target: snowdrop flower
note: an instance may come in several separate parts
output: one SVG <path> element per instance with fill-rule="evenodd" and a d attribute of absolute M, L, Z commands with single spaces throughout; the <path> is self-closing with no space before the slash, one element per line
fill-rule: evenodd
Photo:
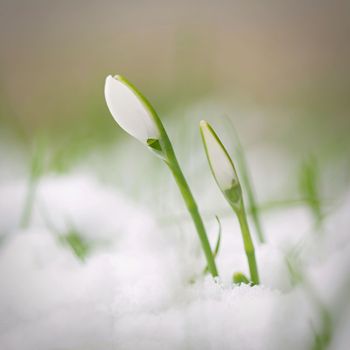
<path fill-rule="evenodd" d="M 118 124 L 127 132 L 146 145 L 160 158 L 166 163 L 175 179 L 197 231 L 202 248 L 207 261 L 208 270 L 213 277 L 217 277 L 218 273 L 215 262 L 215 258 L 212 253 L 206 231 L 195 200 L 181 169 L 172 146 L 171 142 L 161 121 L 154 109 L 141 93 L 126 80 L 120 76 L 107 76 L 105 84 L 105 97 L 109 110 Z"/>
<path fill-rule="evenodd" d="M 255 255 L 254 245 L 251 237 L 242 196 L 242 192 L 239 180 L 233 163 L 227 151 L 210 125 L 205 121 L 200 121 L 200 128 L 205 150 L 212 173 L 220 189 L 236 214 L 237 217 L 240 224 L 243 243 L 250 272 L 251 282 L 254 284 L 259 284 L 259 275 Z M 234 276 L 234 282 L 247 283 L 247 279 L 244 275 L 240 274 Z"/>
<path fill-rule="evenodd" d="M 213 129 L 206 121 L 202 120 L 200 123 L 200 128 L 205 150 L 212 173 L 220 189 L 230 201 L 238 202 L 241 197 L 241 190 L 237 174 L 230 156 Z"/>
<path fill-rule="evenodd" d="M 128 82 L 122 77 L 118 75 L 113 77 L 110 74 L 106 79 L 104 92 L 107 105 L 113 117 L 122 129 L 146 145 L 150 145 L 160 139 L 160 132 L 155 120 L 154 113 L 152 108 L 141 94 Z"/>

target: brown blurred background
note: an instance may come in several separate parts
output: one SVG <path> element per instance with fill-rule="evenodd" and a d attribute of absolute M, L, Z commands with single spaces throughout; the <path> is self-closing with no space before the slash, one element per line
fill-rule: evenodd
<path fill-rule="evenodd" d="M 350 1 L 266 1 L 262 2 L 228 1 L 95 1 L 1 0 L 0 15 L 0 78 L 1 128 L 16 131 L 16 135 L 29 139 L 40 130 L 55 135 L 71 133 L 93 137 L 98 134 L 101 140 L 110 140 L 115 134 L 103 99 L 103 87 L 105 75 L 119 73 L 130 79 L 149 97 L 161 114 L 166 115 L 173 109 L 210 96 L 268 111 L 268 122 L 278 128 L 284 120 L 292 119 L 298 133 L 309 135 L 311 140 L 327 139 L 337 149 L 344 149 L 347 143 L 350 120 L 350 66 Z"/>

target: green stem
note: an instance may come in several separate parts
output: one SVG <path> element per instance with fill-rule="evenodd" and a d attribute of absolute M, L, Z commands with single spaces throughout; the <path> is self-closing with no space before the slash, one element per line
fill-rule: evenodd
<path fill-rule="evenodd" d="M 217 277 L 218 273 L 214 257 L 208 239 L 204 225 L 195 200 L 190 189 L 181 169 L 169 138 L 158 116 L 155 114 L 156 118 L 155 118 L 161 133 L 160 142 L 165 156 L 164 161 L 169 167 L 179 188 L 188 210 L 191 216 L 198 234 L 207 262 L 208 269 L 213 277 Z"/>
<path fill-rule="evenodd" d="M 193 196 L 186 180 L 179 165 L 169 140 L 169 144 L 172 150 L 168 150 L 167 154 L 168 158 L 167 163 L 173 175 L 181 193 L 184 200 L 187 208 L 192 218 L 198 234 L 207 262 L 208 269 L 213 277 L 218 276 L 218 272 L 216 266 L 215 261 L 208 239 L 204 225 L 201 217 L 195 200 Z"/>
<path fill-rule="evenodd" d="M 243 241 L 244 245 L 244 249 L 247 257 L 250 273 L 251 281 L 255 284 L 259 284 L 259 275 L 255 255 L 255 251 L 253 241 L 252 241 L 250 232 L 244 207 L 242 202 L 241 208 L 235 211 L 237 215 L 240 224 Z"/>

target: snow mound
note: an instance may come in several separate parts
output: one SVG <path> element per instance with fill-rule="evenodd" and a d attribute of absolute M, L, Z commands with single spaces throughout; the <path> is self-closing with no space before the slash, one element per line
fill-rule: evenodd
<path fill-rule="evenodd" d="M 222 220 L 223 239 L 217 263 L 222 277 L 217 281 L 202 277 L 204 259 L 198 249 L 198 241 L 192 226 L 183 226 L 180 231 L 173 225 L 160 225 L 149 210 L 139 207 L 130 199 L 113 188 L 102 184 L 87 175 L 80 175 L 46 177 L 39 184 L 30 224 L 27 229 L 19 229 L 19 220 L 26 187 L 23 181 L 4 182 L 0 187 L 1 230 L 3 238 L 0 248 L 0 348 L 10 350 L 91 349 L 265 349 L 310 349 L 316 332 L 322 329 L 318 306 L 302 285 L 294 285 L 289 275 L 286 256 L 290 249 L 303 243 L 298 256 L 305 265 L 305 274 L 315 290 L 321 303 L 329 310 L 336 310 L 332 317 L 335 325 L 340 324 L 331 343 L 333 349 L 341 349 L 348 339 L 345 325 L 349 324 L 349 310 L 337 307 L 337 300 L 343 300 L 346 286 L 343 276 L 348 273 L 350 249 L 345 243 L 344 232 L 349 226 L 346 221 L 350 198 L 348 194 L 341 210 L 327 221 L 322 236 L 312 231 L 312 226 L 303 212 L 289 216 L 276 214 L 275 219 L 264 217 L 264 224 L 269 236 L 267 244 L 256 247 L 262 286 L 231 285 L 232 272 L 239 271 L 249 274 L 237 224 L 232 217 Z M 79 259 L 61 238 L 72 228 L 93 247 L 84 259 Z M 299 218 L 296 235 L 292 236 L 295 216 Z M 340 220 L 343 232 L 338 232 L 336 223 Z"/>

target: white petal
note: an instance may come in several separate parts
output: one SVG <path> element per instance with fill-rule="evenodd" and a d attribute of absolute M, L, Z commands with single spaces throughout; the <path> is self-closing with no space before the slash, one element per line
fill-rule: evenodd
<path fill-rule="evenodd" d="M 237 176 L 235 170 L 222 145 L 216 138 L 209 127 L 207 122 L 201 120 L 200 126 L 205 144 L 206 149 L 208 158 L 212 171 L 217 182 L 221 190 L 225 191 L 231 188 L 233 181 L 238 181 Z"/>
<path fill-rule="evenodd" d="M 140 141 L 146 144 L 148 139 L 159 139 L 159 132 L 151 113 L 147 107 L 132 89 L 117 77 L 107 76 L 105 84 L 105 98 L 109 109 L 116 122 L 128 133 Z"/>

